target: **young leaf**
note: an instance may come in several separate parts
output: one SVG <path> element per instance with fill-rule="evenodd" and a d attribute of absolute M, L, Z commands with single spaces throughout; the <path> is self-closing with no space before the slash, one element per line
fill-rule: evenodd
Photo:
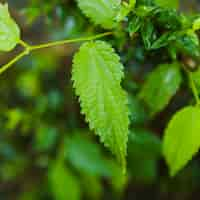
<path fill-rule="evenodd" d="M 140 93 L 140 96 L 148 106 L 151 112 L 151 114 L 156 114 L 156 113 L 161 111 L 169 102 L 172 97 L 177 91 L 181 83 L 181 79 L 182 79 L 180 71 L 178 64 L 173 63 L 175 64 L 163 64 L 157 67 L 154 71 L 149 74 L 145 83 Z"/>
<path fill-rule="evenodd" d="M 141 27 L 143 23 L 143 21 L 140 17 L 136 16 L 133 16 L 128 26 L 128 31 L 130 36 L 133 36 Z"/>
<path fill-rule="evenodd" d="M 143 39 L 144 45 L 146 49 L 150 49 L 155 37 L 155 29 L 154 24 L 150 21 L 152 20 L 148 20 L 148 21 L 144 23 L 141 29 L 142 39 Z"/>
<path fill-rule="evenodd" d="M 95 130 L 96 134 L 100 136 L 101 140 L 117 157 L 122 166 L 125 167 L 125 160 L 128 136 L 128 128 L 129 122 L 127 101 L 127 96 L 123 89 L 121 88 L 120 83 L 124 75 L 123 70 L 123 65 L 119 61 L 119 57 L 110 46 L 109 44 L 101 41 L 97 41 L 95 42 L 87 42 L 81 47 L 79 52 L 75 55 L 73 63 L 73 71 L 72 78 L 74 82 L 74 86 L 76 90 L 76 94 L 80 97 L 80 100 L 82 111 L 86 116 L 86 120 L 89 122 L 90 128 Z"/>
<path fill-rule="evenodd" d="M 164 141 L 163 148 L 163 152 L 168 165 L 170 169 L 170 173 L 172 177 L 187 164 L 192 158 L 195 153 L 199 150 L 200 144 L 200 108 L 191 106 L 190 106 L 183 109 L 174 115 L 172 119 L 169 123 L 168 126 L 165 131 Z"/>
<path fill-rule="evenodd" d="M 115 20 L 121 7 L 121 0 L 91 0 L 77 0 L 78 4 L 79 7 L 86 16 L 92 20 L 95 24 L 100 25 L 104 28 L 109 29 L 113 28 L 116 24 L 116 22 Z"/>
<path fill-rule="evenodd" d="M 4 5 L 0 3 L 0 51 L 9 51 L 13 49 L 19 41 L 20 39 L 20 31 L 18 26 L 15 22 L 11 17 L 9 13 L 8 6 L 9 5 L 5 4 Z"/>
<path fill-rule="evenodd" d="M 154 42 L 153 43 L 151 47 L 151 49 L 158 49 L 162 47 L 166 46 L 172 41 L 176 39 L 176 33 L 170 32 L 166 32 L 168 33 L 165 33 L 159 38 Z"/>

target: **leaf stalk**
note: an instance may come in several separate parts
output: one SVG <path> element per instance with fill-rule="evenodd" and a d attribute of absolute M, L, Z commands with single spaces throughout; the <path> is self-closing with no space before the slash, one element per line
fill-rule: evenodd
<path fill-rule="evenodd" d="M 70 43 L 74 43 L 88 41 L 94 40 L 111 35 L 114 33 L 112 32 L 105 32 L 107 33 L 103 33 L 92 36 L 79 38 L 63 40 L 59 41 L 51 42 L 43 44 L 35 45 L 30 45 L 24 41 L 22 40 L 19 41 L 19 43 L 23 48 L 24 46 L 24 50 L 15 57 L 10 61 L 6 64 L 1 67 L 0 70 L 0 75 L 8 69 L 25 56 L 30 54 L 32 51 L 41 49 L 46 48 L 62 45 L 64 45 Z"/>

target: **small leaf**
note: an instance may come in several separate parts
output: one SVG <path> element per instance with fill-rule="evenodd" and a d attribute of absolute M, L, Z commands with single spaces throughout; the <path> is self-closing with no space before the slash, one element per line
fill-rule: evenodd
<path fill-rule="evenodd" d="M 175 114 L 169 123 L 168 126 L 165 131 L 163 148 L 163 152 L 167 163 L 170 169 L 170 173 L 172 177 L 187 164 L 198 151 L 200 146 L 200 108 L 192 106 L 188 106 Z"/>
<path fill-rule="evenodd" d="M 140 96 L 148 106 L 150 110 L 152 115 L 157 113 L 161 111 L 169 102 L 172 97 L 177 91 L 181 83 L 182 78 L 178 64 L 174 63 L 175 64 L 163 64 L 157 67 L 154 71 L 149 74 L 145 83 L 140 93 Z"/>
<path fill-rule="evenodd" d="M 23 111 L 19 109 L 10 109 L 7 113 L 6 111 L 7 122 L 5 124 L 7 129 L 10 130 L 14 130 L 19 124 L 23 119 L 24 115 L 25 115 Z"/>
<path fill-rule="evenodd" d="M 81 47 L 79 52 L 75 55 L 73 63 L 73 71 L 72 78 L 74 82 L 74 86 L 76 90 L 76 94 L 79 96 L 81 105 L 82 111 L 86 116 L 86 119 L 89 123 L 91 129 L 95 130 L 96 134 L 100 136 L 101 140 L 117 157 L 125 170 L 125 160 L 128 136 L 128 127 L 129 123 L 128 110 L 128 100 L 126 94 L 120 85 L 122 79 L 124 75 L 123 70 L 123 65 L 119 61 L 119 57 L 110 46 L 109 44 L 101 41 L 97 41 L 95 42 L 87 42 Z"/>
<path fill-rule="evenodd" d="M 191 56 L 197 57 L 200 56 L 199 47 L 199 40 L 197 34 L 193 32 L 187 32 L 186 34 L 182 35 L 181 35 L 178 37 L 177 38 L 174 45 L 175 45 L 177 49 L 178 48 L 179 51 L 185 54 L 187 54 Z"/>
<path fill-rule="evenodd" d="M 129 6 L 132 8 L 134 8 L 136 4 L 136 0 L 129 0 Z"/>
<path fill-rule="evenodd" d="M 196 86 L 197 86 L 199 94 L 200 92 L 200 69 L 196 70 L 198 71 L 192 72 L 191 71 L 191 76 L 194 81 Z"/>
<path fill-rule="evenodd" d="M 157 11 L 155 17 L 154 22 L 156 22 L 160 28 L 162 28 L 170 30 L 170 31 L 175 30 L 180 31 L 178 30 L 182 29 L 183 22 L 182 17 L 176 10 L 172 9 L 161 9 Z"/>
<path fill-rule="evenodd" d="M 179 0 L 155 0 L 155 1 L 159 6 L 167 8 L 173 8 L 177 9 L 179 6 Z"/>
<path fill-rule="evenodd" d="M 171 32 L 166 32 L 168 33 L 165 33 L 159 38 L 154 42 L 153 43 L 151 47 L 151 49 L 158 49 L 162 47 L 167 46 L 169 43 L 170 42 L 176 39 L 176 34 Z"/>
<path fill-rule="evenodd" d="M 195 31 L 196 31 L 200 29 L 200 18 L 198 18 L 193 22 L 193 27 L 191 28 Z"/>
<path fill-rule="evenodd" d="M 147 120 L 148 119 L 148 115 L 145 109 L 143 104 L 142 103 L 137 97 L 129 95 L 128 101 L 129 99 L 129 105 L 130 119 L 131 123 L 135 125 L 140 125 L 144 124 Z"/>
<path fill-rule="evenodd" d="M 133 16 L 128 26 L 128 31 L 130 35 L 131 36 L 132 36 L 141 28 L 143 21 L 140 17 L 137 16 Z"/>
<path fill-rule="evenodd" d="M 0 3 L 0 51 L 9 51 L 13 49 L 19 41 L 20 39 L 20 31 L 18 26 L 15 22 L 11 17 L 9 13 L 8 6 L 9 5 L 5 4 L 4 5 Z"/>
<path fill-rule="evenodd" d="M 134 12 L 137 16 L 146 19 L 144 18 L 149 19 L 147 18 L 151 17 L 155 10 L 155 8 L 152 4 L 152 6 L 148 5 L 150 6 L 145 5 L 141 5 L 141 6 L 136 6 L 136 7 L 134 11 Z M 139 5 L 138 0 L 137 3 Z"/>
<path fill-rule="evenodd" d="M 62 162 L 58 160 L 54 163 L 52 165 L 49 170 L 48 175 L 49 184 L 54 197 L 53 199 L 60 200 L 79 200 L 81 199 L 81 195 L 80 186 L 79 182 L 76 176 L 72 174 L 72 173 L 69 169 L 64 166 L 63 162 Z"/>
<path fill-rule="evenodd" d="M 112 29 L 116 24 L 116 22 L 115 20 L 121 7 L 121 0 L 98 0 L 77 0 L 78 4 L 79 7 L 86 16 L 92 20 L 95 24 L 100 25 L 104 28 L 108 29 Z"/>
<path fill-rule="evenodd" d="M 134 130 L 131 130 L 129 135 L 128 150 L 128 158 L 131 157 L 137 157 L 145 159 L 159 159 L 157 158 L 161 157 L 161 141 L 158 136 L 157 136 L 152 132 L 148 130 L 134 128 Z"/>
<path fill-rule="evenodd" d="M 41 125 L 37 128 L 36 133 L 34 139 L 33 147 L 35 150 L 43 152 L 52 150 L 57 140 L 58 132 L 57 134 L 57 129 L 53 127 L 45 125 Z"/>
<path fill-rule="evenodd" d="M 128 164 L 129 172 L 132 178 L 133 178 L 140 182 L 147 183 L 152 183 L 155 181 L 157 174 L 157 162 L 158 160 L 161 156 L 161 142 L 159 138 L 155 134 L 148 130 L 134 128 L 134 130 L 131 130 L 129 135 L 128 150 Z"/>
<path fill-rule="evenodd" d="M 110 172 L 110 168 L 106 165 L 105 160 L 105 159 L 102 152 L 101 151 L 100 145 L 96 144 L 97 143 L 92 142 L 92 140 L 86 137 L 85 136 L 86 132 L 83 132 L 80 134 L 75 133 L 71 138 L 67 138 L 66 141 L 66 153 L 65 153 L 67 158 L 73 166 L 73 167 L 86 174 L 99 177 L 102 176 L 107 176 Z"/>
<path fill-rule="evenodd" d="M 151 44 L 152 44 L 154 40 L 156 35 L 155 34 L 155 28 L 153 23 L 149 20 L 148 21 L 144 23 L 141 29 L 142 38 L 144 43 L 144 45 L 146 49 L 150 49 L 151 48 Z"/>

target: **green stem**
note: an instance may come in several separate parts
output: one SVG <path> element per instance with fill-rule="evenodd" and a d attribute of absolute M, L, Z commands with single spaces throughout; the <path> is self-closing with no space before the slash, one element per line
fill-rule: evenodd
<path fill-rule="evenodd" d="M 64 40 L 53 42 L 48 43 L 44 44 L 36 45 L 32 46 L 21 40 L 20 39 L 19 44 L 23 46 L 24 47 L 24 51 L 19 54 L 13 59 L 8 63 L 4 65 L 0 68 L 0 74 L 1 74 L 9 68 L 19 60 L 26 55 L 28 55 L 31 51 L 45 48 L 50 47 L 61 45 L 67 44 L 68 43 L 72 43 L 85 41 L 89 41 L 104 37 L 109 35 L 114 34 L 111 32 L 107 32 L 105 33 L 100 34 L 93 36 L 80 38 L 74 39 Z"/>
<path fill-rule="evenodd" d="M 19 40 L 19 44 L 21 44 L 24 48 L 28 49 L 26 48 L 30 48 L 30 45 L 23 41 L 24 40 Z"/>
<path fill-rule="evenodd" d="M 28 54 L 28 52 L 25 48 L 25 50 L 19 54 L 13 59 L 9 62 L 1 67 L 0 70 L 0 75 L 14 64 L 23 57 Z"/>
<path fill-rule="evenodd" d="M 196 101 L 196 103 L 199 107 L 200 105 L 200 101 L 199 94 L 193 79 L 192 76 L 191 72 L 188 72 L 189 80 L 192 91 Z"/>
<path fill-rule="evenodd" d="M 78 42 L 85 41 L 89 41 L 104 37 L 105 36 L 107 36 L 113 34 L 112 32 L 108 32 L 106 33 L 100 34 L 93 36 L 80 38 L 74 39 L 63 40 L 54 42 L 52 42 L 44 44 L 32 46 L 30 48 L 31 52 L 32 50 L 36 50 L 44 48 L 56 46 L 60 45 L 64 45 L 65 44 Z"/>

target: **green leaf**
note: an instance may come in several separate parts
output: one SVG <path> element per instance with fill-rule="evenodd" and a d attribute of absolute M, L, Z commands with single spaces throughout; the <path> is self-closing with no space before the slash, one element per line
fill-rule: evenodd
<path fill-rule="evenodd" d="M 172 9 L 161 9 L 157 11 L 155 17 L 154 22 L 156 22 L 160 28 L 162 28 L 170 30 L 170 31 L 175 30 L 180 31 L 178 30 L 182 29 L 183 23 L 183 19 L 181 15 L 176 10 Z"/>
<path fill-rule="evenodd" d="M 128 165 L 129 171 L 131 176 L 138 181 L 145 183 L 152 183 L 156 180 L 157 172 L 157 162 L 158 160 L 161 156 L 161 142 L 160 140 L 155 134 L 148 130 L 134 128 L 134 130 L 131 130 L 129 135 L 128 150 Z"/>
<path fill-rule="evenodd" d="M 136 2 L 136 0 L 130 0 L 129 3 L 128 3 L 124 1 L 122 2 L 121 7 L 116 18 L 117 22 L 119 22 L 125 19 L 126 15 L 127 17 L 129 13 L 134 9 Z"/>
<path fill-rule="evenodd" d="M 137 16 L 133 16 L 128 26 L 128 31 L 130 35 L 131 36 L 132 36 L 141 28 L 143 21 L 140 17 Z"/>
<path fill-rule="evenodd" d="M 24 112 L 22 110 L 18 109 L 11 109 L 6 112 L 7 122 L 5 124 L 7 129 L 10 130 L 14 130 L 19 124 L 23 119 L 24 115 Z"/>
<path fill-rule="evenodd" d="M 148 21 L 144 23 L 141 29 L 142 38 L 144 43 L 144 45 L 146 49 L 150 49 L 155 37 L 155 29 L 154 24 L 150 21 L 152 20 L 146 20 Z"/>
<path fill-rule="evenodd" d="M 169 8 L 173 8 L 177 9 L 179 6 L 179 0 L 155 0 L 155 1 L 159 6 Z"/>
<path fill-rule="evenodd" d="M 82 174 L 81 179 L 83 188 L 82 189 L 85 193 L 87 197 L 87 199 L 92 200 L 99 200 L 103 198 L 104 188 L 103 189 L 103 184 L 101 183 L 101 179 L 98 177 L 94 176 L 90 176 L 87 174 Z"/>
<path fill-rule="evenodd" d="M 136 6 L 136 7 L 134 11 L 134 12 L 137 16 L 142 18 L 146 20 L 146 19 L 150 19 L 150 17 L 152 17 L 153 12 L 154 14 L 155 7 L 153 6 L 148 5 L 150 6 L 148 6 L 142 5 L 140 6 Z M 137 4 L 139 4 L 138 2 L 137 0 Z"/>
<path fill-rule="evenodd" d="M 80 186 L 79 182 L 76 176 L 74 176 L 70 170 L 64 166 L 64 164 L 60 161 L 56 161 L 50 168 L 48 173 L 48 177 L 50 188 L 53 194 L 55 200 L 79 200 L 81 199 L 81 195 Z"/>
<path fill-rule="evenodd" d="M 99 145 L 92 142 L 89 138 L 85 137 L 86 133 L 82 131 L 82 134 L 79 134 L 75 133 L 71 138 L 67 138 L 66 141 L 66 151 L 65 153 L 67 158 L 74 167 L 80 171 L 92 176 L 108 176 L 110 173 L 110 168 L 106 165 L 105 160 L 105 159 L 102 153 Z"/>
<path fill-rule="evenodd" d="M 195 31 L 196 31 L 200 29 L 200 18 L 198 18 L 193 22 L 193 27 L 191 28 Z"/>
<path fill-rule="evenodd" d="M 37 128 L 34 139 L 33 147 L 35 150 L 43 152 L 52 150 L 52 149 L 57 141 L 58 132 L 56 128 L 49 126 L 45 125 L 41 125 Z"/>
<path fill-rule="evenodd" d="M 156 159 L 160 157 L 161 155 L 161 142 L 159 138 L 155 134 L 148 130 L 134 128 L 134 130 L 131 130 L 129 135 L 128 150 L 128 158 L 132 157 L 136 157 L 146 159 Z"/>
<path fill-rule="evenodd" d="M 121 7 L 121 0 L 91 0 L 77 0 L 78 4 L 79 7 L 86 16 L 92 20 L 95 24 L 100 25 L 104 28 L 109 29 L 113 28 L 116 24 L 116 22 L 115 20 Z"/>
<path fill-rule="evenodd" d="M 179 65 L 175 63 L 173 64 L 164 64 L 160 65 L 152 72 L 147 76 L 147 79 L 143 86 L 143 87 L 140 93 L 140 96 L 148 106 L 150 110 L 152 115 L 156 114 L 156 113 L 161 111 L 169 102 L 172 97 L 176 93 L 179 88 L 182 79 L 179 67 Z"/>
<path fill-rule="evenodd" d="M 138 182 L 144 184 L 144 185 L 149 184 L 151 184 L 155 182 L 158 175 L 158 168 L 157 161 L 154 159 L 148 159 L 132 157 L 130 161 L 129 161 L 130 163 L 129 172 L 131 176 L 131 179 L 135 181 L 133 182 Z"/>
<path fill-rule="evenodd" d="M 139 102 L 139 99 L 134 96 L 129 95 L 128 97 L 129 103 L 129 108 L 130 116 L 129 114 L 130 118 L 131 124 L 137 125 L 141 125 L 144 124 L 147 120 L 148 119 L 148 115 L 144 107 L 144 106 L 140 100 Z"/>
<path fill-rule="evenodd" d="M 100 136 L 101 141 L 117 156 L 118 160 L 122 165 L 125 170 L 125 160 L 128 136 L 128 124 L 129 126 L 128 107 L 127 105 L 128 101 L 125 91 L 121 88 L 120 83 L 124 75 L 123 70 L 123 65 L 119 62 L 120 58 L 114 51 L 109 44 L 101 41 L 97 41 L 95 42 L 88 42 L 82 45 L 79 52 L 75 55 L 73 63 L 73 71 L 72 78 L 74 82 L 74 86 L 76 90 L 76 94 L 79 96 L 81 105 L 82 111 L 86 116 L 86 119 L 89 124 L 91 129 L 95 130 L 96 134 Z"/>
<path fill-rule="evenodd" d="M 138 6 L 142 6 L 140 5 L 148 7 L 153 6 L 155 5 L 154 0 L 136 0 Z"/>
<path fill-rule="evenodd" d="M 198 88 L 198 92 L 200 93 L 200 69 L 196 70 L 198 71 L 192 72 L 191 71 L 191 76 L 193 80 L 194 81 L 197 88 Z"/>
<path fill-rule="evenodd" d="M 102 151 L 100 144 L 98 144 L 92 141 L 90 137 L 88 137 L 87 132 L 81 131 L 80 129 L 80 132 L 73 133 L 73 136 L 69 138 L 68 137 L 66 138 L 65 147 L 65 152 L 64 154 L 66 158 L 75 169 L 79 171 L 79 173 L 84 174 L 86 174 L 89 179 L 88 175 L 92 177 L 99 178 L 103 177 L 112 182 L 113 186 L 119 188 L 123 188 L 126 180 L 122 172 L 120 167 L 114 160 L 110 158 L 110 156 L 107 157 Z"/>
<path fill-rule="evenodd" d="M 118 15 L 116 17 L 117 22 L 123 21 L 127 15 L 128 15 L 130 11 L 130 7 L 128 3 L 127 2 L 123 2 L 121 6 L 121 10 L 120 8 Z"/>
<path fill-rule="evenodd" d="M 182 53 L 192 56 L 196 57 L 200 56 L 199 47 L 199 40 L 197 34 L 193 32 L 188 31 L 188 32 L 183 35 L 181 35 L 179 36 L 174 44 L 178 50 Z"/>
<path fill-rule="evenodd" d="M 170 169 L 170 173 L 172 177 L 187 164 L 198 151 L 200 146 L 200 108 L 192 106 L 188 106 L 175 114 L 169 123 L 168 126 L 165 131 L 163 147 L 163 152 L 168 165 Z"/>
<path fill-rule="evenodd" d="M 1 4 L 0 2 L 0 51 L 9 51 L 13 49 L 16 45 L 18 42 L 19 44 L 20 36 L 20 31 L 18 26 L 15 22 L 11 17 L 9 13 L 8 6 L 7 4 Z"/>
<path fill-rule="evenodd" d="M 159 38 L 154 42 L 153 43 L 151 47 L 151 49 L 158 49 L 162 47 L 166 46 L 172 41 L 176 39 L 176 33 L 168 32 L 166 33 L 165 33 Z"/>

